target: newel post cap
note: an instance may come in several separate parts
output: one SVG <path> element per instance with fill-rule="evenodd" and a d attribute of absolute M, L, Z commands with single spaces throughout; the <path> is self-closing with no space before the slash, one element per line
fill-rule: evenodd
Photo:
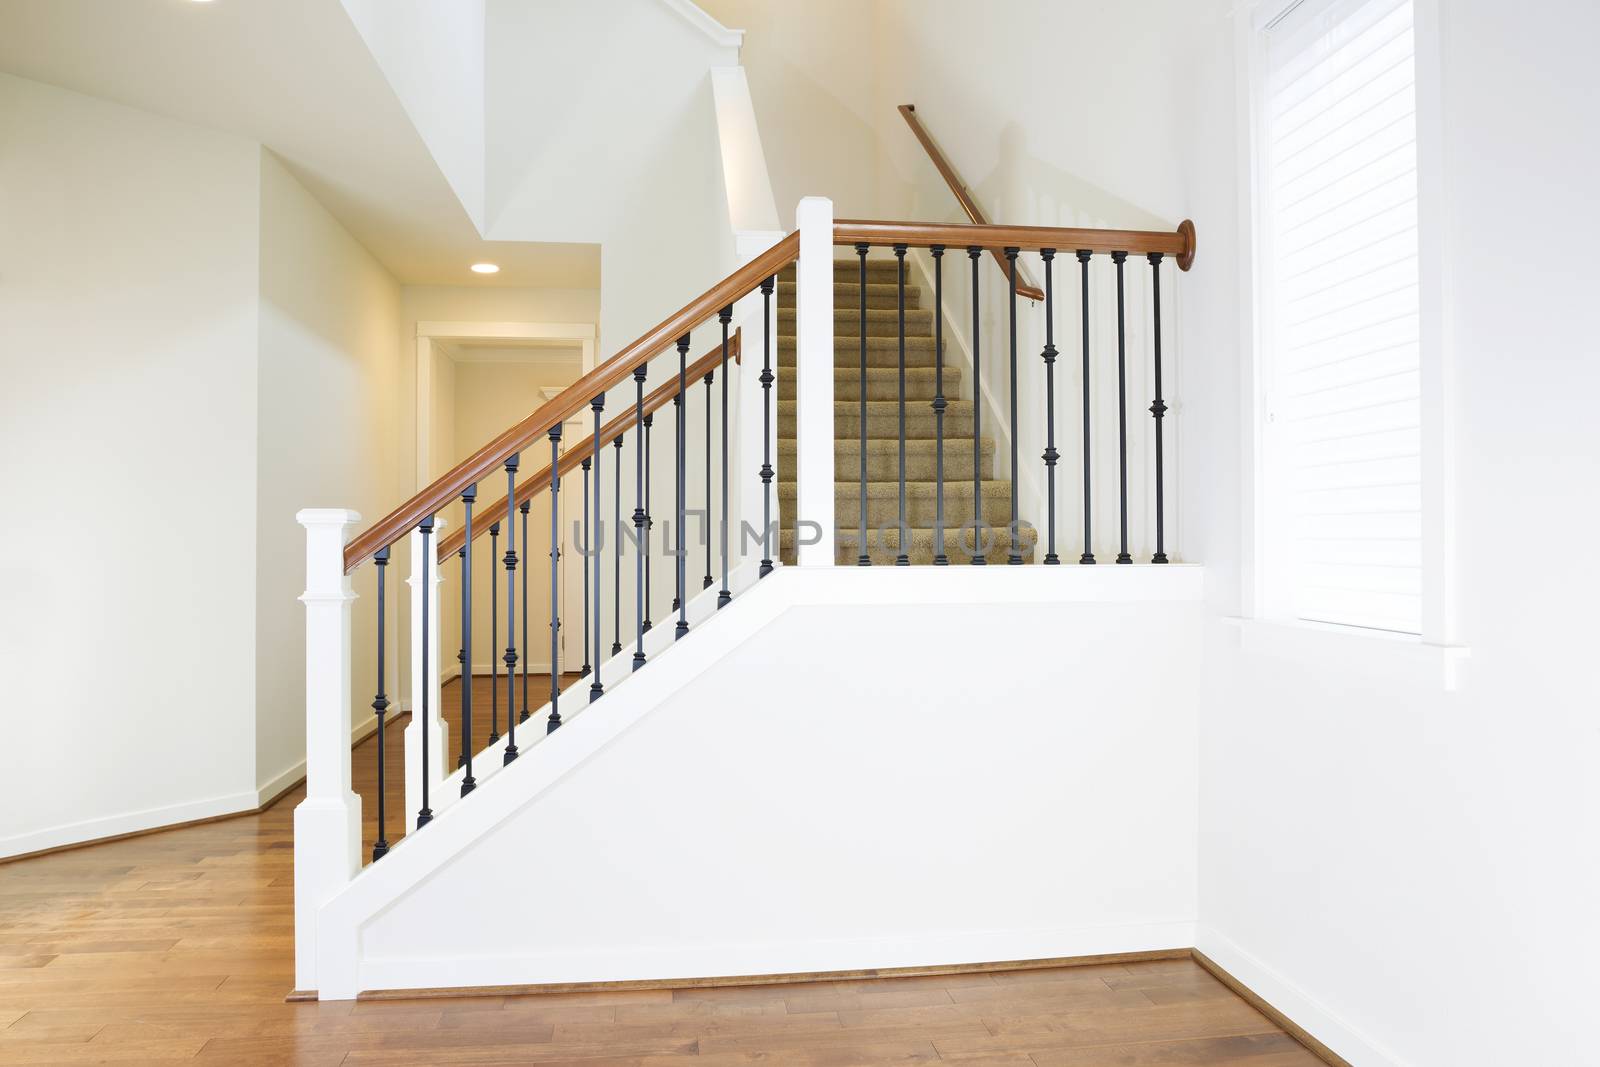
<path fill-rule="evenodd" d="M 361 515 L 354 510 L 335 508 L 306 508 L 296 512 L 296 521 L 304 527 L 341 527 L 361 522 Z"/>

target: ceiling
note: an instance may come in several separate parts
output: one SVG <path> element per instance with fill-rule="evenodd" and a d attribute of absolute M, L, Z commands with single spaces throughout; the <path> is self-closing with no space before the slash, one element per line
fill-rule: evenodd
<path fill-rule="evenodd" d="M 599 245 L 484 241 L 472 223 L 338 0 L 0 0 L 0 70 L 248 138 L 269 147 L 324 206 L 404 284 L 598 288 L 600 259 Z M 485 277 L 468 273 L 467 266 L 483 259 L 500 264 L 500 274 Z"/>

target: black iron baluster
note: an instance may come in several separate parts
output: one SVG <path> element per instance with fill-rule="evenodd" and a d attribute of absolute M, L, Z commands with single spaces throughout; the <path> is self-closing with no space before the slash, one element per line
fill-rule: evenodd
<path fill-rule="evenodd" d="M 1096 563 L 1092 548 L 1091 432 L 1090 334 L 1089 269 L 1092 251 L 1080 249 L 1075 254 L 1080 263 L 1081 287 L 1082 371 L 1083 497 L 1083 549 L 1079 563 L 1088 565 Z"/>
<path fill-rule="evenodd" d="M 1153 564 L 1165 564 L 1169 561 L 1164 549 L 1164 477 L 1163 422 L 1167 407 L 1162 396 L 1160 269 L 1163 253 L 1156 252 L 1147 254 L 1152 270 L 1152 299 L 1154 323 L 1154 400 L 1150 408 L 1154 421 L 1155 447 L 1156 550 L 1152 558 Z"/>
<path fill-rule="evenodd" d="M 611 650 L 613 656 L 620 654 L 622 650 L 620 638 L 620 577 L 623 553 L 621 510 L 622 452 L 625 435 L 619 434 L 614 440 L 614 536 L 615 540 L 614 557 L 614 639 Z M 600 504 L 597 461 L 595 509 L 597 527 Z M 600 632 L 601 624 L 598 615 L 600 606 L 597 598 L 596 607 L 596 632 Z M 585 644 L 589 640 L 585 631 Z"/>
<path fill-rule="evenodd" d="M 893 246 L 897 268 L 898 350 L 898 514 L 896 566 L 909 566 L 909 531 L 907 519 L 906 482 L 906 322 L 905 293 L 905 259 L 907 246 L 903 244 Z"/>
<path fill-rule="evenodd" d="M 868 274 L 866 257 L 871 247 L 865 242 L 854 245 L 858 257 L 859 269 L 859 346 L 860 350 L 859 411 L 859 519 L 858 566 L 870 566 L 868 508 L 868 314 Z"/>
<path fill-rule="evenodd" d="M 435 564 L 431 554 L 430 541 L 436 519 L 431 515 L 419 522 L 420 546 L 422 561 L 422 603 L 420 634 L 421 646 L 420 665 L 422 688 L 420 703 L 421 727 L 420 763 L 421 783 L 421 807 L 417 815 L 416 826 L 419 830 L 434 818 L 429 801 L 431 771 L 429 734 L 431 699 L 431 684 L 429 648 L 430 641 L 429 608 L 432 598 L 433 573 Z"/>
<path fill-rule="evenodd" d="M 472 652 L 471 629 L 472 616 L 471 595 L 472 588 L 471 573 L 472 513 L 476 495 L 476 484 L 463 490 L 462 499 L 464 510 L 464 544 L 458 555 L 461 561 L 461 648 L 459 658 L 461 666 L 461 735 L 459 764 L 464 770 L 460 796 L 465 796 L 475 788 L 476 783 L 472 768 Z"/>
<path fill-rule="evenodd" d="M 1112 257 L 1116 267 L 1118 350 L 1118 403 L 1119 449 L 1120 535 L 1120 550 L 1115 562 L 1119 564 L 1132 564 L 1132 559 L 1128 549 L 1127 445 L 1126 371 L 1125 365 L 1124 266 L 1127 252 L 1113 252 Z"/>
<path fill-rule="evenodd" d="M 967 250 L 972 270 L 972 295 L 973 419 L 974 434 L 973 439 L 973 510 L 974 544 L 970 563 L 974 565 L 986 565 L 984 535 L 986 526 L 982 503 L 981 422 L 982 399 L 981 392 L 981 317 L 979 263 L 983 248 L 970 245 Z"/>
<path fill-rule="evenodd" d="M 948 404 L 943 392 L 943 357 L 942 312 L 943 301 L 942 262 L 945 246 L 934 245 L 929 248 L 934 262 L 935 282 L 935 303 L 934 310 L 936 363 L 935 368 L 935 395 L 932 405 L 936 421 L 936 503 L 933 565 L 946 566 L 949 561 L 945 551 L 944 508 L 944 419 Z"/>
<path fill-rule="evenodd" d="M 635 535 L 636 647 L 632 660 L 632 668 L 635 672 L 644 665 L 646 657 L 643 650 L 644 632 L 644 565 L 646 552 L 645 539 L 644 485 L 645 479 L 643 437 L 641 430 L 635 437 L 636 471 L 636 505 L 632 517 Z M 647 369 L 642 363 L 633 374 L 636 387 L 635 426 L 642 424 L 644 391 Z"/>
<path fill-rule="evenodd" d="M 1016 261 L 1019 249 L 1015 247 L 1006 247 L 1004 251 L 1009 279 L 1009 335 L 1010 431 L 1010 509 L 1008 566 L 1023 564 L 1019 543 L 1019 525 L 1018 470 L 1019 466 L 1018 441 L 1017 323 L 1016 288 L 1017 282 Z"/>
<path fill-rule="evenodd" d="M 508 720 L 507 743 L 502 764 L 508 764 L 517 758 L 519 754 L 515 738 L 516 716 L 514 712 L 517 657 L 515 621 L 516 523 L 512 503 L 515 499 L 515 484 L 519 463 L 519 456 L 513 453 L 504 464 L 507 477 L 507 548 L 503 561 L 506 571 L 507 593 L 507 642 L 503 658 L 507 670 L 508 688 Z"/>
<path fill-rule="evenodd" d="M 644 558 L 643 609 L 642 631 L 648 632 L 652 629 L 651 608 L 651 595 L 653 584 L 651 555 L 648 550 L 653 531 L 653 516 L 651 498 L 651 488 L 653 468 L 651 454 L 651 431 L 653 420 L 653 412 L 644 414 L 643 422 L 644 472 L 644 543 L 641 549 Z"/>
<path fill-rule="evenodd" d="M 1042 356 L 1046 372 L 1046 387 L 1047 445 L 1042 457 L 1047 469 L 1047 514 L 1048 548 L 1043 562 L 1047 565 L 1058 565 L 1060 561 L 1056 548 L 1056 464 L 1059 457 L 1055 444 L 1054 367 L 1058 352 L 1053 343 L 1053 284 L 1052 269 L 1055 250 L 1047 248 L 1040 251 L 1045 273 L 1045 316 L 1046 338 Z"/>
<path fill-rule="evenodd" d="M 583 531 L 584 543 L 581 552 L 583 563 L 583 662 L 579 674 L 580 678 L 588 676 L 590 671 L 588 635 L 590 631 L 591 614 L 590 609 L 590 556 L 594 555 L 594 564 L 597 568 L 601 564 L 594 548 L 594 538 L 591 528 L 590 497 L 590 469 L 598 464 L 598 457 L 585 456 L 581 463 L 583 498 Z M 559 621 L 552 601 L 552 629 L 558 628 Z M 556 570 L 552 563 L 552 580 L 555 580 Z M 594 605 L 597 612 L 600 605 Z"/>
<path fill-rule="evenodd" d="M 705 374 L 706 398 L 705 473 L 706 500 L 707 504 L 704 529 L 705 543 L 705 570 L 702 589 L 708 589 L 713 585 L 712 568 L 712 548 L 710 535 L 712 468 L 712 430 L 713 394 L 712 390 L 715 374 L 714 370 Z"/>
<path fill-rule="evenodd" d="M 719 610 L 732 601 L 729 580 L 729 459 L 728 392 L 729 326 L 732 316 L 731 304 L 718 314 L 722 330 L 721 359 L 721 413 L 722 507 L 719 528 L 719 550 L 721 558 L 721 585 L 716 604 Z"/>
<path fill-rule="evenodd" d="M 601 675 L 602 624 L 597 610 L 593 635 L 595 669 L 590 688 L 591 703 L 604 693 Z M 606 394 L 602 393 L 592 399 L 591 406 L 593 421 L 593 444 L 591 454 L 598 457 L 601 453 L 602 413 Z M 600 527 L 601 488 L 600 469 L 598 463 L 595 468 L 595 527 Z M 602 600 L 602 568 L 596 566 L 594 570 L 594 602 L 598 606 Z M 618 454 L 618 481 L 620 485 L 620 450 Z M 620 542 L 620 526 L 617 534 Z M 620 578 L 620 562 L 618 570 Z M 620 448 L 620 436 L 618 442 Z"/>
<path fill-rule="evenodd" d="M 763 485 L 763 555 L 757 577 L 764 577 L 773 570 L 771 543 L 771 488 L 774 472 L 771 461 L 771 389 L 775 378 L 771 368 L 771 300 L 776 280 L 775 275 L 764 280 L 760 286 L 763 297 L 763 369 L 759 380 L 763 391 L 763 463 L 760 474 Z"/>
<path fill-rule="evenodd" d="M 675 465 L 676 487 L 675 514 L 676 536 L 675 567 L 675 594 L 674 609 L 678 614 L 675 630 L 675 640 L 680 639 L 690 630 L 687 618 L 687 551 L 686 528 L 687 521 L 686 456 L 687 427 L 686 422 L 687 375 L 687 356 L 691 343 L 691 334 L 686 334 L 679 338 L 676 345 L 679 357 L 678 390 L 673 399 L 675 411 Z"/>
<path fill-rule="evenodd" d="M 464 628 L 462 635 L 464 644 L 458 649 L 458 663 L 460 667 L 460 675 L 457 680 L 465 685 L 470 676 L 469 658 L 466 647 L 467 632 Z M 458 755 L 458 768 L 466 768 L 469 762 L 466 738 L 463 733 L 461 750 Z M 458 559 L 462 561 L 464 578 L 468 569 L 467 548 L 465 544 L 457 552 Z M 463 600 L 465 606 L 466 595 L 464 591 Z"/>
<path fill-rule="evenodd" d="M 498 727 L 499 666 L 495 651 L 498 647 L 498 579 L 495 573 L 495 565 L 499 557 L 498 538 L 500 531 L 500 522 L 493 522 L 490 527 L 491 544 L 489 580 L 491 591 L 491 641 L 490 645 L 491 685 L 491 732 L 489 738 L 490 745 L 498 742 L 501 736 Z M 508 724 L 512 716 L 510 692 L 510 682 L 508 678 Z M 514 521 L 508 507 L 507 522 Z"/>
<path fill-rule="evenodd" d="M 531 642 L 531 632 L 529 622 L 530 599 L 528 585 L 528 577 L 531 567 L 525 566 L 521 569 L 522 577 L 522 631 L 525 642 Z M 522 670 L 522 683 L 521 687 L 522 703 L 518 721 L 525 722 L 531 717 L 528 704 L 529 670 L 529 656 L 524 654 L 521 658 Z M 531 499 L 524 499 L 518 509 L 521 517 L 521 531 L 525 554 L 529 553 L 530 540 L 528 526 Z M 552 466 L 552 486 L 555 478 L 555 470 Z"/>
<path fill-rule="evenodd" d="M 372 706 L 377 717 L 376 742 L 377 776 L 377 817 L 376 840 L 371 854 L 374 863 L 388 852 L 390 846 L 386 836 L 386 809 L 385 718 L 389 703 L 385 689 L 386 633 L 385 577 L 391 549 L 386 546 L 373 555 L 376 569 L 377 648 L 377 690 Z"/>
<path fill-rule="evenodd" d="M 551 513 L 550 562 L 550 626 L 551 636 L 550 713 L 547 719 L 547 735 L 559 728 L 562 722 L 559 712 L 560 678 L 559 633 L 559 584 L 560 536 L 559 503 L 560 481 L 559 467 L 561 431 L 562 424 L 558 423 L 549 430 L 551 450 L 550 509 Z M 588 524 L 588 479 L 589 461 L 586 457 L 583 463 L 585 473 L 584 490 L 585 524 Z M 587 554 L 585 560 L 585 643 L 587 660 L 588 606 L 587 573 Z"/>

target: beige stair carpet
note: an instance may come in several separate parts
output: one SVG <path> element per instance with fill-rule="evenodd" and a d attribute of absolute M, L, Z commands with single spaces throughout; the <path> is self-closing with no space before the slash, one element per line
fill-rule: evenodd
<path fill-rule="evenodd" d="M 874 565 L 893 564 L 900 550 L 899 511 L 899 348 L 896 262 L 868 259 L 867 304 L 866 440 L 869 555 Z M 975 552 L 992 564 L 1006 564 L 1010 551 L 1010 482 L 995 477 L 995 441 L 989 434 L 974 435 L 974 402 L 962 398 L 963 372 L 947 363 L 942 377 L 945 398 L 943 469 L 944 550 L 952 565 L 969 565 Z M 930 564 L 934 561 L 937 482 L 936 418 L 932 405 L 936 387 L 935 310 L 924 305 L 922 288 L 908 279 L 906 290 L 906 520 L 911 564 Z M 855 564 L 859 555 L 861 424 L 861 293 L 857 260 L 836 261 L 834 273 L 835 331 L 835 499 L 839 564 Z M 793 564 L 796 546 L 791 521 L 795 516 L 796 404 L 791 394 L 777 405 L 778 498 L 789 528 L 780 535 L 781 560 Z M 778 277 L 778 374 L 792 384 L 796 356 L 794 280 L 792 270 Z M 1035 560 L 1036 531 L 1025 523 L 1018 530 L 1019 552 L 1027 563 Z M 974 476 L 980 480 L 982 526 L 975 525 Z"/>

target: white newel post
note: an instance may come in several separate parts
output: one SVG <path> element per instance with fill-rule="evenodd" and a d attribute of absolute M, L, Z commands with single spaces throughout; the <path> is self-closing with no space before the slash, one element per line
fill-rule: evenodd
<path fill-rule="evenodd" d="M 404 733 L 405 773 L 403 824 L 408 831 L 414 829 L 418 813 L 423 807 L 422 731 L 427 730 L 429 755 L 427 771 L 429 804 L 436 815 L 451 801 L 441 784 L 455 763 L 444 760 L 449 734 L 441 714 L 441 680 L 439 588 L 443 579 L 437 561 L 438 544 L 446 523 L 437 518 L 425 552 L 421 533 L 414 528 L 410 534 L 411 576 L 406 580 L 411 592 L 410 719 Z M 424 591 L 428 598 L 427 679 L 421 674 L 424 651 L 422 632 Z M 424 692 L 427 697 L 424 715 Z"/>
<path fill-rule="evenodd" d="M 306 532 L 306 590 L 300 598 L 306 610 L 306 797 L 294 810 L 295 982 L 298 990 L 316 989 L 316 915 L 320 906 L 352 879 L 360 868 L 361 802 L 351 789 L 351 617 L 355 594 L 343 560 L 347 529 L 360 521 L 356 512 L 340 509 L 303 509 L 296 517 Z"/>
<path fill-rule="evenodd" d="M 804 524 L 798 531 L 797 564 L 804 566 L 831 566 L 835 565 L 834 408 L 833 207 L 829 198 L 806 197 L 799 202 L 796 218 L 800 246 L 797 268 L 797 357 L 796 361 L 797 437 L 796 475 L 797 487 L 797 521 Z"/>

